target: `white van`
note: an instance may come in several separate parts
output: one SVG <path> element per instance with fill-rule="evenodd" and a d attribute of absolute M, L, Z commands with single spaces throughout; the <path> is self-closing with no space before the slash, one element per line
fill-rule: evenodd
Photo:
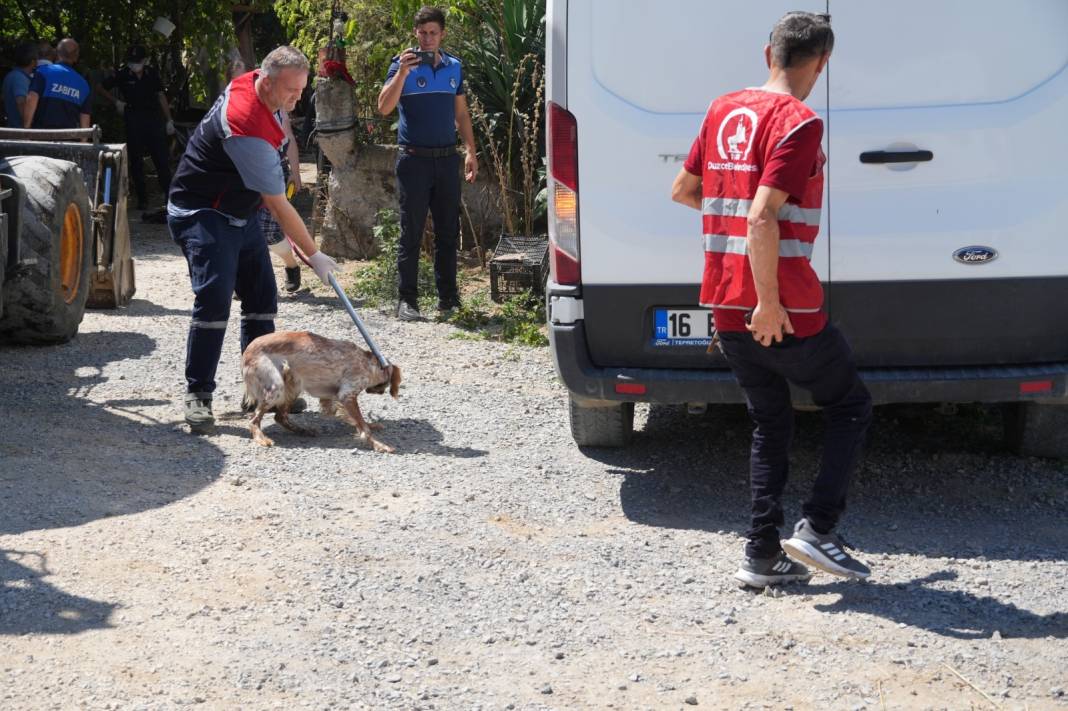
<path fill-rule="evenodd" d="M 578 445 L 623 445 L 632 431 L 634 403 L 720 403 L 745 401 L 721 357 L 705 353 L 710 334 L 707 315 L 696 306 L 703 259 L 699 214 L 672 202 L 668 193 L 713 97 L 764 82 L 767 73 L 762 50 L 774 22 L 789 9 L 831 13 L 836 40 L 831 62 L 807 102 L 825 121 L 824 149 L 829 158 L 821 231 L 812 261 L 824 284 L 829 317 L 847 334 L 875 402 L 1008 402 L 1017 444 L 1026 453 L 1068 457 L 1068 244 L 1068 1 L 1026 0 L 1010 3 L 975 0 L 766 0 L 744 3 L 715 0 L 548 0 L 547 10 L 551 276 L 547 291 L 551 345 L 558 373 L 569 390 L 572 433 Z"/>

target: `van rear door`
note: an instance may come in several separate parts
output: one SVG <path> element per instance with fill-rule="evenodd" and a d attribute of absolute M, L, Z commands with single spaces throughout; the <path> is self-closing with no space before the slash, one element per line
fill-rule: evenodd
<path fill-rule="evenodd" d="M 850 339 L 861 366 L 922 366 L 1019 364 L 1068 360 L 1068 43 L 1068 4 L 1062 0 L 1031 0 L 1025 3 L 835 0 L 830 3 L 836 43 L 829 67 L 830 287 L 828 291 L 831 315 Z"/>
<path fill-rule="evenodd" d="M 767 71 L 762 51 L 772 25 L 788 10 L 826 11 L 824 0 L 781 0 L 753 3 L 700 0 L 570 0 L 567 5 L 567 108 L 577 119 L 581 274 L 586 334 L 592 361 L 602 367 L 708 368 L 710 360 L 703 345 L 653 345 L 657 307 L 696 308 L 703 261 L 700 215 L 669 200 L 670 187 L 697 134 L 709 102 L 718 95 L 765 82 Z M 822 279 L 827 277 L 827 235 L 821 235 L 812 261 Z M 825 116 L 827 91 L 822 78 L 807 103 Z"/>

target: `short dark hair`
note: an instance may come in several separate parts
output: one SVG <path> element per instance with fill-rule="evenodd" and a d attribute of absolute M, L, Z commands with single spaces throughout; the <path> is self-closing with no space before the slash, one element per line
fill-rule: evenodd
<path fill-rule="evenodd" d="M 14 53 L 14 62 L 15 66 L 22 67 L 26 66 L 34 62 L 38 59 L 38 48 L 36 43 L 32 42 L 23 42 L 16 47 Z"/>
<path fill-rule="evenodd" d="M 769 39 L 773 64 L 783 69 L 792 67 L 832 51 L 834 43 L 834 35 L 830 25 L 830 15 L 798 11 L 792 11 L 783 16 L 774 26 Z"/>
<path fill-rule="evenodd" d="M 422 6 L 416 13 L 414 17 L 414 25 L 417 27 L 430 22 L 434 22 L 438 23 L 441 29 L 444 30 L 446 23 L 445 13 L 440 8 L 432 6 Z"/>

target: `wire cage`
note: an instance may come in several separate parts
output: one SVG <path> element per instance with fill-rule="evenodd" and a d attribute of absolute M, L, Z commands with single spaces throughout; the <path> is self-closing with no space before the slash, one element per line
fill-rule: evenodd
<path fill-rule="evenodd" d="M 548 235 L 536 236 L 523 236 L 502 234 L 489 264 L 491 300 L 498 303 L 503 302 L 509 297 L 531 291 L 536 294 L 543 294 L 549 271 L 548 246 Z"/>

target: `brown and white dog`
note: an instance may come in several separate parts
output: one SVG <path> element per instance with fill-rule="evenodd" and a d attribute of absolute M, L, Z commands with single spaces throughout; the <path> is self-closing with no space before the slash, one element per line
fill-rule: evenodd
<path fill-rule="evenodd" d="M 381 425 L 366 423 L 356 400 L 360 392 L 383 394 L 388 386 L 391 397 L 397 398 L 401 377 L 401 370 L 393 364 L 383 369 L 373 354 L 348 341 L 329 339 L 310 332 L 281 331 L 258 337 L 246 348 L 242 360 L 242 370 L 247 396 L 256 405 L 250 426 L 254 441 L 265 446 L 273 446 L 273 441 L 265 436 L 260 426 L 264 414 L 274 409 L 276 422 L 297 434 L 314 435 L 313 431 L 293 424 L 288 418 L 290 405 L 304 391 L 320 400 L 321 411 L 329 416 L 335 413 L 336 405 L 340 404 L 363 440 L 369 441 L 376 452 L 394 452 L 393 448 L 375 439 L 370 431 L 381 429 Z"/>

